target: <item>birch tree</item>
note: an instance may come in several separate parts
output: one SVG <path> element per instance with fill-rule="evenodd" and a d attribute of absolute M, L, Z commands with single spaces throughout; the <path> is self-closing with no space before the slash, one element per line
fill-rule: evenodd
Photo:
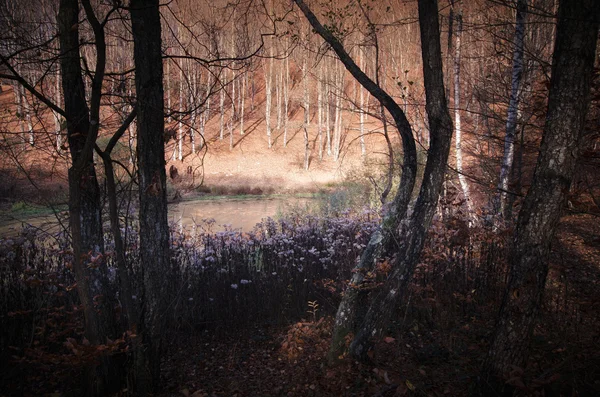
<path fill-rule="evenodd" d="M 600 8 L 595 0 L 560 0 L 559 5 L 558 20 L 553 58 L 547 111 L 542 142 L 532 182 L 518 217 L 511 255 L 509 260 L 510 268 L 507 288 L 503 298 L 494 334 L 484 366 L 480 385 L 484 394 L 488 394 L 490 385 L 511 389 L 510 385 L 502 385 L 502 381 L 513 368 L 524 368 L 527 358 L 535 324 L 541 309 L 546 281 L 551 244 L 576 167 L 590 96 L 590 92 L 598 35 Z"/>
<path fill-rule="evenodd" d="M 471 225 L 473 216 L 472 200 L 471 202 L 469 185 L 465 176 L 463 166 L 463 153 L 462 146 L 463 142 L 462 135 L 461 110 L 461 64 L 462 36 L 463 28 L 462 9 L 459 9 L 456 15 L 455 48 L 453 63 L 454 67 L 454 118 L 455 140 L 456 162 L 456 168 L 460 185 L 463 193 L 467 208 L 467 216 Z"/>
<path fill-rule="evenodd" d="M 514 39 L 514 48 L 512 64 L 511 81 L 511 89 L 508 109 L 507 113 L 506 130 L 504 141 L 504 150 L 498 184 L 498 192 L 495 201 L 495 212 L 503 218 L 506 212 L 507 195 L 509 191 L 509 181 L 514 159 L 514 145 L 516 134 L 520 95 L 520 90 L 523 72 L 523 57 L 524 47 L 525 27 L 528 5 L 526 0 L 518 0 L 517 4 L 515 28 Z"/>

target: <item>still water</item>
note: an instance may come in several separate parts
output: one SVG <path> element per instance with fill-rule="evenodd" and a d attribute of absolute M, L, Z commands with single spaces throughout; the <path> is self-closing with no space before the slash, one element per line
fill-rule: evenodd
<path fill-rule="evenodd" d="M 235 229 L 239 229 L 246 232 L 251 231 L 253 227 L 267 217 L 273 217 L 289 211 L 294 208 L 305 208 L 315 201 L 309 198 L 278 197 L 276 198 L 230 199 L 206 200 L 195 200 L 169 204 L 168 218 L 170 223 L 176 227 L 191 230 L 193 226 L 203 224 L 204 220 L 214 219 L 214 223 L 210 230 L 214 232 L 224 230 L 226 226 Z M 35 217 L 21 220 L 14 219 L 0 222 L 0 237 L 12 237 L 18 234 L 24 225 L 29 225 L 50 233 L 60 230 L 60 225 L 55 215 Z M 60 216 L 63 225 L 68 225 L 68 220 L 63 212 Z"/>
<path fill-rule="evenodd" d="M 269 199 L 214 200 L 191 201 L 174 204 L 169 207 L 169 223 L 189 229 L 195 225 L 201 225 L 205 219 L 214 219 L 213 231 L 220 231 L 228 227 L 248 232 L 258 223 L 268 217 L 273 217 L 288 212 L 294 208 L 305 208 L 310 205 L 313 199 L 305 198 L 273 198 Z"/>

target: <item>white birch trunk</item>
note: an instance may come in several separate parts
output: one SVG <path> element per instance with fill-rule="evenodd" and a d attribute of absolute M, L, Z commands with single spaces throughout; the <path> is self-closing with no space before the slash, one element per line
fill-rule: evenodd
<path fill-rule="evenodd" d="M 304 121 L 303 125 L 304 133 L 304 147 L 305 151 L 304 162 L 304 169 L 308 171 L 309 165 L 309 159 L 310 155 L 309 148 L 309 135 L 308 131 L 309 125 L 309 105 L 310 97 L 309 99 L 308 78 L 308 73 L 306 55 L 303 60 L 303 87 L 304 109 Z"/>
<path fill-rule="evenodd" d="M 239 113 L 240 111 L 240 135 L 244 135 L 244 118 L 245 106 L 246 86 L 248 77 L 248 73 L 245 73 L 242 79 L 242 86 L 240 96 L 240 101 L 241 99 Z"/>
<path fill-rule="evenodd" d="M 326 130 L 326 143 L 327 155 L 330 156 L 332 155 L 331 144 L 331 107 L 330 82 L 327 65 L 327 61 L 325 61 L 325 93 L 324 91 L 325 97 L 325 102 L 326 108 L 325 106 L 326 126 L 325 124 Z"/>
<path fill-rule="evenodd" d="M 270 56 L 268 69 L 269 70 L 265 69 L 265 85 L 266 95 L 265 114 L 266 132 L 268 139 L 268 148 L 272 148 L 272 142 L 271 119 L 270 121 L 271 116 L 272 86 L 273 59 L 273 49 L 271 45 L 270 52 Z"/>
<path fill-rule="evenodd" d="M 317 84 L 317 107 L 318 105 L 317 115 L 318 119 L 317 120 L 318 126 L 317 124 L 318 136 L 318 152 L 319 160 L 322 160 L 323 156 L 323 95 L 323 91 L 322 93 L 323 85 L 322 79 L 323 77 L 322 68 L 319 68 L 319 72 Z"/>
<path fill-rule="evenodd" d="M 361 155 L 364 157 L 366 154 L 366 148 L 364 132 L 365 122 L 364 97 L 364 88 L 361 84 L 360 91 L 360 107 L 359 111 L 360 115 L 360 122 L 359 126 L 360 130 L 360 139 Z M 361 69 L 364 69 L 364 54 L 362 49 L 360 49 L 359 56 L 359 64 Z"/>
<path fill-rule="evenodd" d="M 343 77 L 343 73 L 338 72 L 338 66 L 335 69 L 335 86 L 341 91 L 336 95 L 335 106 L 334 138 L 333 147 L 334 160 L 336 163 L 339 159 L 341 150 L 342 120 L 342 108 L 341 110 L 342 103 Z"/>
<path fill-rule="evenodd" d="M 279 132 L 282 126 L 282 102 L 283 86 L 282 88 L 283 82 L 283 68 L 279 67 L 279 72 L 276 76 L 276 111 L 277 121 L 276 128 Z"/>
<path fill-rule="evenodd" d="M 506 210 L 505 206 L 507 199 L 507 192 L 509 188 L 509 179 L 514 159 L 514 144 L 517 124 L 520 94 L 519 92 L 523 73 L 523 53 L 526 15 L 528 6 L 527 0 L 517 0 L 517 7 L 515 33 L 515 46 L 513 54 L 513 60 L 511 82 L 511 91 L 507 116 L 506 131 L 504 142 L 504 152 L 501 167 L 498 185 L 499 195 L 496 199 L 495 211 L 503 217 Z"/>
<path fill-rule="evenodd" d="M 165 59 L 166 68 L 166 72 L 164 76 L 165 82 L 165 91 L 167 102 L 167 113 L 169 114 L 167 118 L 167 124 L 170 124 L 172 122 L 171 113 L 171 89 L 170 66 L 170 62 L 168 58 L 166 61 Z"/>
<path fill-rule="evenodd" d="M 232 77 L 231 84 L 232 88 L 231 97 L 231 113 L 229 123 L 229 138 L 230 142 L 229 146 L 231 151 L 233 148 L 233 132 L 235 121 L 236 114 L 235 110 L 236 96 L 236 89 L 235 91 L 236 76 L 235 71 L 232 71 Z"/>
<path fill-rule="evenodd" d="M 63 122 L 62 117 L 58 112 L 52 111 L 55 125 L 55 132 L 56 130 L 55 143 L 57 152 L 61 153 L 62 139 L 62 126 Z M 56 71 L 55 80 L 55 102 L 58 106 L 62 106 L 61 89 L 60 84 L 61 86 L 60 68 Z"/>
<path fill-rule="evenodd" d="M 285 67 L 284 92 L 284 122 L 283 120 L 284 127 L 284 148 L 287 144 L 288 127 L 289 97 L 289 54 L 285 59 L 284 64 L 285 62 Z M 286 40 L 286 48 L 289 46 Z"/>
<path fill-rule="evenodd" d="M 225 111 L 224 107 L 225 101 L 225 87 L 221 87 L 220 92 L 220 128 L 219 139 L 223 141 L 224 133 L 224 115 Z"/>
<path fill-rule="evenodd" d="M 195 98 L 197 98 L 198 90 L 198 81 L 196 72 L 192 71 L 192 67 L 188 68 L 188 69 L 192 76 L 191 86 L 188 92 L 189 93 L 188 100 L 188 105 L 190 109 L 190 132 L 191 150 L 192 154 L 196 154 L 196 143 L 195 124 L 197 117 L 197 111 Z"/>
<path fill-rule="evenodd" d="M 460 100 L 461 90 L 460 85 L 461 57 L 462 13 L 460 10 L 456 18 L 456 36 L 454 60 L 454 96 L 455 138 L 456 160 L 456 167 L 460 184 L 466 203 L 468 212 L 469 224 L 471 225 L 472 221 L 473 211 L 470 195 L 470 191 L 468 183 L 464 175 L 463 166 L 462 135 L 460 105 Z"/>
<path fill-rule="evenodd" d="M 179 161 L 183 161 L 183 120 L 182 122 L 184 107 L 184 97 L 183 93 L 184 89 L 183 68 L 183 64 L 179 68 L 179 105 L 178 126 L 177 145 L 178 155 L 177 157 Z"/>

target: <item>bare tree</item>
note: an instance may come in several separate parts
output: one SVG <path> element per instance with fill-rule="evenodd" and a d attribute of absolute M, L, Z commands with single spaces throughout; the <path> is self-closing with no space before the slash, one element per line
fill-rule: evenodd
<path fill-rule="evenodd" d="M 165 313 L 166 307 L 163 303 L 166 297 L 164 279 L 161 275 L 169 264 L 170 250 L 169 239 L 170 234 L 167 219 L 166 179 L 164 148 L 164 112 L 163 67 L 161 47 L 161 27 L 158 0 L 132 0 L 130 6 L 131 21 L 134 44 L 135 77 L 138 114 L 137 150 L 139 181 L 140 257 L 143 268 L 143 285 L 144 307 L 139 332 L 144 347 L 135 351 L 135 385 L 137 395 L 148 395 L 158 384 L 160 376 L 160 358 L 162 342 L 164 337 Z"/>
<path fill-rule="evenodd" d="M 427 163 L 420 192 L 411 214 L 407 216 L 408 205 L 416 176 L 416 150 L 410 124 L 398 104 L 360 69 L 331 31 L 324 27 L 303 1 L 294 0 L 317 33 L 323 37 L 336 53 L 349 72 L 374 96 L 385 106 L 392 116 L 403 139 L 404 153 L 404 167 L 399 190 L 379 229 L 374 233 L 354 272 L 353 277 L 337 312 L 330 355 L 330 359 L 336 359 L 343 349 L 346 335 L 350 332 L 357 331 L 350 348 L 352 355 L 365 359 L 372 337 L 380 333 L 392 310 L 404 294 L 420 254 L 428 227 L 436 207 L 448 156 L 452 131 L 452 125 L 445 98 L 442 70 L 437 4 L 435 0 L 419 0 L 419 18 L 421 30 L 422 54 L 431 140 Z M 365 303 L 361 298 L 360 288 L 365 282 L 366 273 L 377 261 L 386 256 L 391 257 L 395 253 L 394 268 L 391 275 L 370 306 L 364 318 Z"/>
<path fill-rule="evenodd" d="M 541 308 L 546 281 L 551 244 L 575 169 L 583 134 L 584 123 L 590 99 L 590 89 L 596 50 L 600 12 L 599 4 L 592 0 L 560 0 L 547 112 L 542 143 L 532 183 L 518 217 L 511 257 L 508 284 L 501 306 L 494 335 L 484 367 L 481 387 L 485 393 L 499 382 L 515 367 L 523 368 L 527 358 L 534 326 Z"/>
<path fill-rule="evenodd" d="M 525 29 L 528 5 L 526 0 L 517 0 L 516 18 L 514 38 L 514 48 L 512 65 L 511 90 L 507 115 L 506 128 L 506 132 L 504 140 L 504 151 L 498 185 L 498 192 L 495 202 L 495 212 L 503 217 L 506 213 L 507 195 L 509 188 L 509 179 L 514 160 L 514 144 L 516 133 L 520 96 L 522 76 L 523 76 L 523 60 Z"/>

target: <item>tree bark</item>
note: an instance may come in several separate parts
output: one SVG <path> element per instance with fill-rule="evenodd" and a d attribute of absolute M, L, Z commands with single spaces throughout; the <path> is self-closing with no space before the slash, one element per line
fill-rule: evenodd
<path fill-rule="evenodd" d="M 513 243 L 508 284 L 501 306 L 495 331 L 483 369 L 481 384 L 484 394 L 503 380 L 513 367 L 523 368 L 527 360 L 532 333 L 541 307 L 546 280 L 551 243 L 575 169 L 588 106 L 597 39 L 600 8 L 595 0 L 562 0 L 559 5 L 557 33 L 553 58 L 548 107 L 542 142 L 531 187 L 527 194 L 518 218 Z"/>
<path fill-rule="evenodd" d="M 455 139 L 456 161 L 456 169 L 458 173 L 458 177 L 466 204 L 467 210 L 467 216 L 470 226 L 472 225 L 473 211 L 470 195 L 470 191 L 468 183 L 463 171 L 462 128 L 460 107 L 461 87 L 460 83 L 461 69 L 462 32 L 463 30 L 462 9 L 459 9 L 456 17 L 456 43 L 454 57 L 454 111 Z"/>
<path fill-rule="evenodd" d="M 271 120 L 272 86 L 273 64 L 273 43 L 271 43 L 270 49 L 269 64 L 268 69 L 265 65 L 265 91 L 266 95 L 265 114 L 266 132 L 268 140 L 268 148 L 272 148 L 272 131 Z"/>
<path fill-rule="evenodd" d="M 406 292 L 425 241 L 427 231 L 436 208 L 444 177 L 452 136 L 452 123 L 447 106 L 442 69 L 437 0 L 418 0 L 419 22 L 421 33 L 421 41 L 426 104 L 430 130 L 430 145 L 421 188 L 412 213 L 400 222 L 400 233 L 392 273 L 374 299 L 360 328 L 350 346 L 350 354 L 360 359 L 365 359 L 374 337 L 382 334 L 387 322 Z"/>
<path fill-rule="evenodd" d="M 91 104 L 91 113 L 87 102 L 80 61 L 79 29 L 73 27 L 78 27 L 79 17 L 79 5 L 77 0 L 61 0 L 58 18 L 61 56 L 60 60 L 67 126 L 67 135 L 72 163 L 68 173 L 69 185 L 69 212 L 74 261 L 73 266 L 76 278 L 78 294 L 84 309 L 86 338 L 93 344 L 104 344 L 109 337 L 114 339 L 114 322 L 112 308 L 112 293 L 108 290 L 107 269 L 101 254 L 104 249 L 102 229 L 100 191 L 93 161 L 93 149 L 98 133 L 102 83 L 104 78 L 105 52 L 104 34 L 95 17 L 88 1 L 83 1 L 89 23 L 93 26 L 96 43 L 96 72 L 92 83 Z M 111 366 L 106 358 L 102 356 L 100 365 L 89 370 L 86 377 L 88 395 L 103 395 L 112 389 L 114 377 L 110 374 Z"/>
<path fill-rule="evenodd" d="M 515 46 L 513 54 L 513 58 L 511 84 L 511 90 L 508 109 L 506 127 L 506 132 L 504 142 L 504 151 L 498 185 L 498 193 L 495 201 L 495 212 L 504 219 L 506 212 L 507 193 L 509 189 L 509 179 L 513 165 L 514 153 L 514 143 L 516 134 L 517 120 L 520 96 L 520 89 L 523 72 L 523 60 L 525 25 L 528 5 L 526 0 L 517 0 L 517 6 L 515 32 Z"/>
<path fill-rule="evenodd" d="M 139 212 L 140 232 L 140 257 L 143 275 L 143 305 L 140 331 L 143 347 L 135 352 L 136 370 L 135 388 L 138 395 L 146 395 L 156 388 L 160 377 L 160 358 L 166 308 L 163 304 L 167 298 L 162 275 L 169 265 L 169 230 L 167 218 L 166 178 L 164 144 L 164 118 L 163 67 L 161 49 L 161 27 L 158 0 L 132 0 L 130 6 L 134 46 L 135 76 L 138 116 L 138 138 L 137 147 L 140 208 Z"/>
<path fill-rule="evenodd" d="M 346 68 L 359 83 L 384 106 L 392 116 L 402 139 L 404 153 L 403 170 L 399 187 L 396 195 L 379 228 L 372 236 L 358 264 L 355 268 L 353 276 L 337 311 L 329 357 L 330 362 L 336 360 L 344 350 L 345 337 L 356 329 L 356 325 L 361 323 L 364 292 L 361 288 L 366 281 L 365 276 L 368 271 L 373 268 L 378 259 L 389 255 L 398 242 L 398 227 L 407 210 L 415 183 L 417 166 L 416 148 L 410 124 L 402 110 L 391 96 L 365 74 L 355 63 L 335 36 L 321 24 L 306 4 L 301 0 L 294 0 L 317 33 L 330 45 Z"/>

